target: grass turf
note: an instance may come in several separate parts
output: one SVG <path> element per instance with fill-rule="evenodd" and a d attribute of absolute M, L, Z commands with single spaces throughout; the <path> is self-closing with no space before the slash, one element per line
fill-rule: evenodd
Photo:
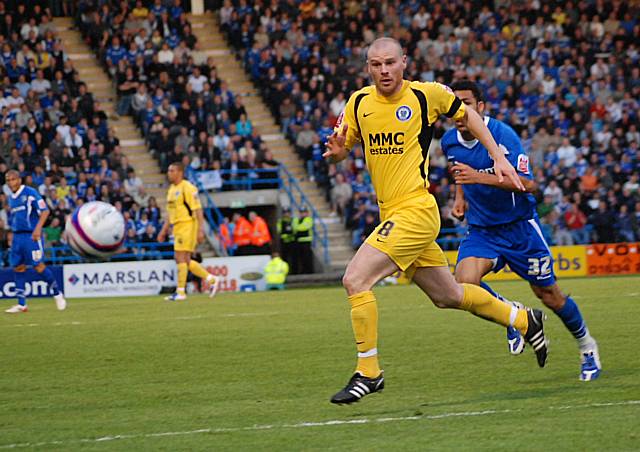
<path fill-rule="evenodd" d="M 436 310 L 415 286 L 377 288 L 380 313 L 380 352 L 387 379 L 385 391 L 346 408 L 329 404 L 328 398 L 345 384 L 354 366 L 354 347 L 348 309 L 341 287 L 248 294 L 224 294 L 214 300 L 194 295 L 187 302 L 167 303 L 158 298 L 70 300 L 68 311 L 58 313 L 52 300 L 32 301 L 29 313 L 1 317 L 0 449 L 17 446 L 64 450 L 248 450 L 594 450 L 639 448 L 640 390 L 636 327 L 640 318 L 639 277 L 562 280 L 563 288 L 574 295 L 600 348 L 604 369 L 601 379 L 588 383 L 578 381 L 579 359 L 575 341 L 554 315 L 550 315 L 547 330 L 552 342 L 549 364 L 541 371 L 530 349 L 517 358 L 508 355 L 503 329 L 461 312 Z M 494 288 L 510 298 L 540 306 L 524 282 L 493 283 Z"/>

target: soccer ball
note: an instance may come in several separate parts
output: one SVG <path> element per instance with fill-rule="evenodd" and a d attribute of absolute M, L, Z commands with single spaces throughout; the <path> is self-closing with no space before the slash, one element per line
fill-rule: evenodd
<path fill-rule="evenodd" d="M 113 205 L 99 201 L 93 201 L 85 204 L 76 209 L 69 217 L 65 226 L 65 235 L 67 242 L 74 251 L 83 256 L 92 257 L 107 257 L 115 253 L 121 246 L 125 238 L 125 222 L 123 216 Z"/>

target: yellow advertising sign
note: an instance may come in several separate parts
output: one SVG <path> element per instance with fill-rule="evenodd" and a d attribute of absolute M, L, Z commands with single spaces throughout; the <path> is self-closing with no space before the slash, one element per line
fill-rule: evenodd
<path fill-rule="evenodd" d="M 551 248 L 554 261 L 554 269 L 556 276 L 560 278 L 567 277 L 586 276 L 588 271 L 587 260 L 587 254 L 585 246 L 555 246 Z M 489 273 L 486 277 L 486 281 L 499 280 L 515 280 L 520 278 L 507 266 L 498 273 Z M 452 273 L 455 269 L 455 264 L 457 260 L 457 251 L 446 251 L 445 254 L 449 262 Z"/>

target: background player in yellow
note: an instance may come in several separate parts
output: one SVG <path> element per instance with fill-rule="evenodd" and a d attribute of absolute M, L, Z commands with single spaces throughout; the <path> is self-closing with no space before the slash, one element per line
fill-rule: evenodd
<path fill-rule="evenodd" d="M 438 307 L 466 310 L 482 318 L 504 326 L 514 326 L 534 348 L 540 368 L 546 364 L 547 344 L 543 328 L 544 315 L 540 310 L 522 309 L 506 305 L 478 286 L 457 283 L 451 273 L 443 253 L 435 241 L 440 229 L 439 212 L 434 198 L 428 191 L 428 150 L 433 133 L 432 124 L 442 115 L 463 122 L 487 149 L 494 160 L 494 170 L 500 181 L 506 177 L 518 187 L 524 189 L 515 170 L 498 147 L 480 116 L 471 109 L 467 109 L 448 87 L 437 83 L 410 82 L 402 78 L 407 60 L 399 43 L 391 38 L 380 38 L 373 42 L 367 53 L 367 67 L 374 84 L 352 94 L 336 125 L 336 131 L 328 140 L 324 156 L 335 161 L 343 160 L 357 141 L 361 142 L 374 188 L 379 200 L 381 223 L 360 248 L 347 267 L 343 281 L 351 306 L 351 317 L 358 353 L 357 369 L 346 386 L 332 397 L 331 402 L 341 404 L 356 402 L 366 395 L 384 389 L 384 378 L 378 362 L 377 341 L 378 316 L 375 296 L 371 290 L 378 281 L 400 270 L 404 270 Z"/>
<path fill-rule="evenodd" d="M 167 175 L 170 185 L 167 196 L 167 205 L 168 217 L 158 235 L 157 240 L 161 242 L 165 241 L 170 225 L 173 229 L 174 243 L 174 256 L 177 264 L 178 274 L 177 288 L 175 293 L 165 298 L 170 301 L 185 300 L 187 296 L 185 290 L 188 271 L 205 280 L 209 283 L 209 291 L 210 297 L 216 296 L 219 286 L 219 279 L 207 272 L 205 268 L 197 262 L 191 259 L 191 255 L 195 250 L 198 243 L 202 243 L 205 237 L 204 226 L 204 218 L 201 204 L 199 200 L 197 188 L 184 178 L 184 166 L 180 163 L 174 163 L 169 166 Z"/>

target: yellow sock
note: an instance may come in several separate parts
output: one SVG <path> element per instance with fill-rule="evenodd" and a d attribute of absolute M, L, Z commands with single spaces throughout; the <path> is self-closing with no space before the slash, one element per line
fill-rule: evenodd
<path fill-rule="evenodd" d="M 358 358 L 356 371 L 367 377 L 373 378 L 378 376 L 381 371 L 379 365 L 377 351 L 377 339 L 378 317 L 377 306 L 375 297 L 372 291 L 366 291 L 350 296 L 352 325 L 356 342 L 358 353 Z"/>
<path fill-rule="evenodd" d="M 188 270 L 188 265 L 185 263 L 177 263 L 178 275 L 177 288 L 176 292 L 183 294 L 185 293 L 186 282 L 187 278 Z"/>
<path fill-rule="evenodd" d="M 468 311 L 478 316 L 505 326 L 512 326 L 518 330 L 524 335 L 528 327 L 528 318 L 525 310 L 521 310 L 514 306 L 503 302 L 494 297 L 482 287 L 471 284 L 462 284 L 464 291 L 463 300 L 461 305 L 461 309 Z"/>
<path fill-rule="evenodd" d="M 188 265 L 188 269 L 191 273 L 200 278 L 209 282 L 216 278 L 208 272 L 201 264 L 191 259 Z"/>

